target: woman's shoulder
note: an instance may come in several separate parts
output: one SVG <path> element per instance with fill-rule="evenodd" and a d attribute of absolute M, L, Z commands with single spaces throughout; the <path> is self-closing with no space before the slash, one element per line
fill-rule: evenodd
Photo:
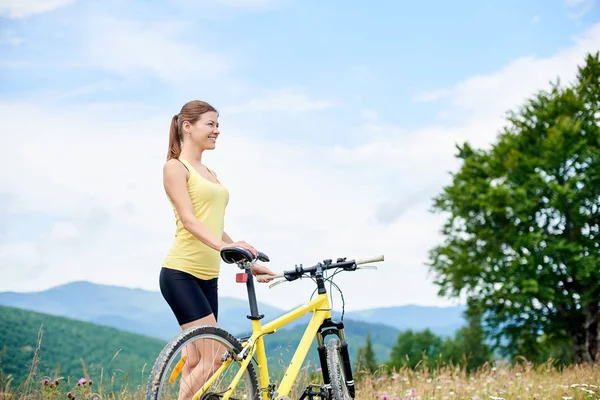
<path fill-rule="evenodd" d="M 174 176 L 182 174 L 187 175 L 189 171 L 188 167 L 183 161 L 176 158 L 171 158 L 164 163 L 163 170 L 163 174 L 167 176 Z"/>

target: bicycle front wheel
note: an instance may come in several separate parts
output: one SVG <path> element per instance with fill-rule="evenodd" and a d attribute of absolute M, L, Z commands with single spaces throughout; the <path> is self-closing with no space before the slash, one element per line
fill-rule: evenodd
<path fill-rule="evenodd" d="M 341 343 L 338 337 L 334 337 L 327 342 L 326 349 L 327 366 L 329 375 L 333 400 L 352 400 L 354 397 L 354 391 L 349 390 L 346 373 L 344 359 L 341 348 Z"/>
<path fill-rule="evenodd" d="M 228 390 L 231 382 L 240 369 L 240 363 L 231 357 L 242 350 L 242 345 L 236 338 L 226 331 L 218 327 L 212 326 L 194 326 L 182 332 L 165 346 L 159 355 L 151 371 L 146 392 L 146 400 L 190 399 L 215 373 L 222 366 L 220 373 L 214 377 L 211 385 L 201 395 L 199 399 L 207 400 L 220 399 L 223 393 Z M 230 399 L 258 399 L 258 385 L 256 375 L 251 362 L 244 372 L 242 377 L 231 394 Z"/>

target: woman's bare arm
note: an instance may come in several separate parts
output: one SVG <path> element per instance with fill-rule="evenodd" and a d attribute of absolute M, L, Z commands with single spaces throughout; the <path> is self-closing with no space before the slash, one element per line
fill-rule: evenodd
<path fill-rule="evenodd" d="M 189 172 L 182 163 L 175 159 L 171 159 L 166 162 L 163 169 L 163 184 L 166 192 L 173 203 L 185 229 L 187 230 L 199 240 L 203 243 L 219 252 L 226 244 L 223 238 L 218 238 L 200 221 L 195 217 L 192 203 L 187 188 L 187 177 Z"/>

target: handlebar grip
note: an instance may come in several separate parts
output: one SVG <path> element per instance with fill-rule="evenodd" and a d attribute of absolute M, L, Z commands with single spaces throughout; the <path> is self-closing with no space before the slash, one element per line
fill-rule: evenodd
<path fill-rule="evenodd" d="M 365 264 L 367 263 L 380 262 L 384 261 L 384 256 L 382 253 L 382 255 L 375 257 L 363 259 L 356 259 L 355 261 L 356 265 Z"/>

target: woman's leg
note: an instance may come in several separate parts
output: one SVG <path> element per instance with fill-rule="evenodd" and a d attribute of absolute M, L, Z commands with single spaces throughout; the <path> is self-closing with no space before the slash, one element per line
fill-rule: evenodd
<path fill-rule="evenodd" d="M 190 352 L 194 352 L 200 356 L 198 358 L 194 357 L 190 365 L 194 367 L 182 378 L 191 390 L 191 397 L 206 382 L 222 364 L 221 357 L 225 353 L 225 348 L 215 341 L 208 339 L 204 339 L 195 341 L 194 345 L 188 345 Z M 210 308 L 212 313 L 206 317 L 191 322 L 183 325 L 181 329 L 186 329 L 192 326 L 205 324 L 210 325 L 217 326 L 218 310 L 218 278 L 208 280 L 198 280 L 199 285 Z"/>
<path fill-rule="evenodd" d="M 182 330 L 198 325 L 218 325 L 211 306 L 218 304 L 216 285 L 216 280 L 204 281 L 184 272 L 163 268 L 160 275 L 160 286 L 163 296 L 173 311 L 180 325 Z M 180 399 L 189 399 L 199 389 L 221 364 L 220 359 L 225 350 L 221 345 L 213 340 L 201 339 L 187 345 L 182 352 L 186 359 L 180 381 Z M 208 290 L 206 294 L 204 290 L 205 285 Z M 215 281 L 215 282 L 207 285 L 205 283 Z"/>

